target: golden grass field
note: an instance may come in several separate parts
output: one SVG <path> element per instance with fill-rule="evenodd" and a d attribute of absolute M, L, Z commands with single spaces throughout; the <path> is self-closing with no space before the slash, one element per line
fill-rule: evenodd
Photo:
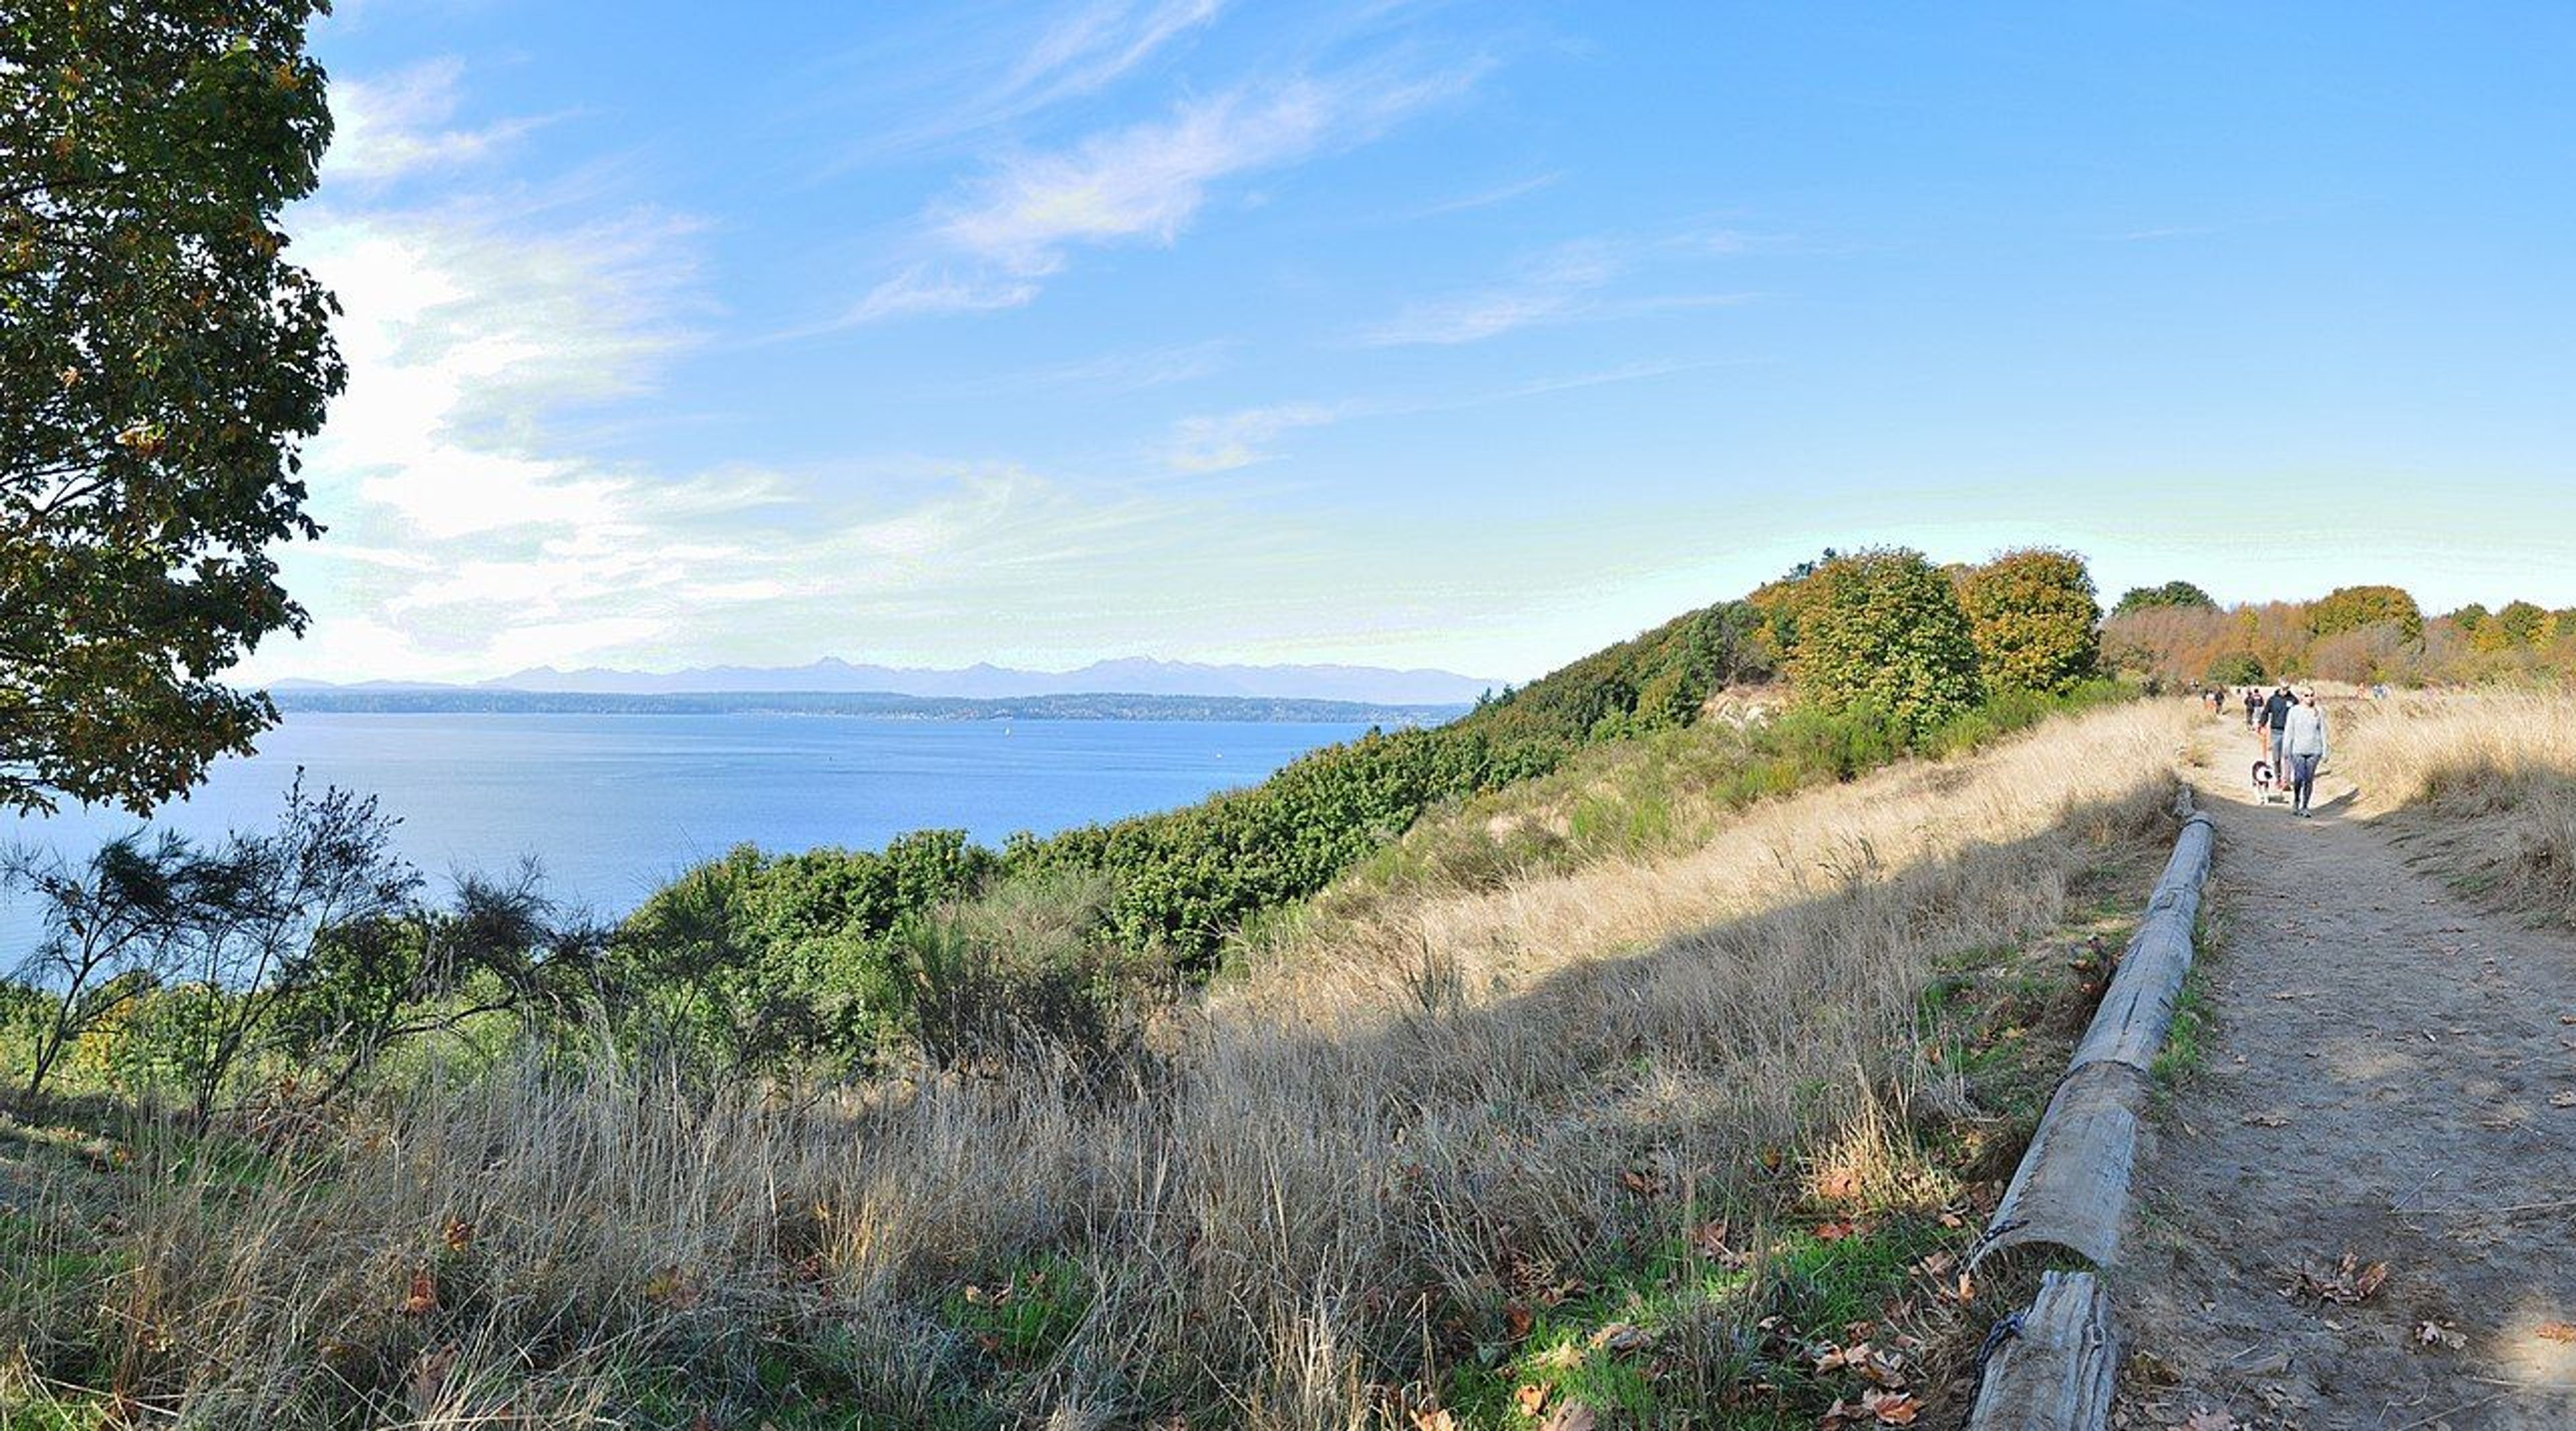
<path fill-rule="evenodd" d="M 2339 753 L 2373 811 L 2415 811 L 2423 832 L 2438 848 L 2437 858 L 2460 880 L 2557 922 L 2576 924 L 2576 696 L 2562 690 L 2495 691 L 2398 698 L 2385 710 L 2361 711 Z"/>

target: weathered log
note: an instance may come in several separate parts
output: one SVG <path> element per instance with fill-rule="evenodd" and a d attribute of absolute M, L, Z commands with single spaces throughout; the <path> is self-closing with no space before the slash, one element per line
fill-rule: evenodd
<path fill-rule="evenodd" d="M 1972 1264 L 2004 1248 L 2034 1243 L 2072 1250 L 2098 1266 L 2115 1261 L 2134 1157 L 2139 1123 L 2150 1089 L 2148 1074 L 2123 1062 L 2106 1060 L 2077 1069 L 2062 1082 L 2041 1119 L 2033 1139 L 1972 1258 Z"/>
<path fill-rule="evenodd" d="M 2146 1072 L 2161 1048 L 2193 957 L 2193 932 L 2214 838 L 2208 817 L 2196 815 L 2185 823 L 2164 873 L 2070 1064 L 2077 1069 L 2101 1061 L 2119 1061 Z"/>
<path fill-rule="evenodd" d="M 2004 1247 L 2035 1243 L 2069 1249 L 2102 1266 L 2116 1257 L 2141 1114 L 2146 1107 L 2154 1058 L 2164 1041 L 2193 957 L 2192 936 L 2215 837 L 2206 815 L 2189 814 L 2140 923 L 2071 1062 L 2070 1071 L 2043 1114 L 2034 1137 L 1971 1260 L 1972 1265 Z"/>
<path fill-rule="evenodd" d="M 2093 1274 L 2049 1272 L 2015 1333 L 1998 1342 L 1987 1362 L 1968 1431 L 2074 1431 L 2105 1426 L 2111 1409 L 2116 1373 L 2114 1340 L 2106 1301 Z"/>

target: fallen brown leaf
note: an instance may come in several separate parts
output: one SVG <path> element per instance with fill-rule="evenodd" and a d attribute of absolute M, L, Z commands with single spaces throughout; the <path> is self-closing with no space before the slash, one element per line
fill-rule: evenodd
<path fill-rule="evenodd" d="M 1544 1406 L 1551 1390 L 1547 1385 L 1538 1383 L 1524 1383 L 1514 1390 L 1514 1403 L 1523 1416 L 1536 1417 Z"/>
<path fill-rule="evenodd" d="M 2290 1121 L 2286 1116 L 2277 1113 L 2260 1112 L 2245 1114 L 2240 1120 L 2243 1125 L 2276 1128 L 2287 1126 Z"/>
<path fill-rule="evenodd" d="M 2457 1351 L 2466 1345 L 2466 1337 L 2451 1327 L 2428 1320 L 2418 1323 L 2413 1335 L 2418 1345 L 2435 1346 Z"/>
<path fill-rule="evenodd" d="M 1594 1349 L 1605 1350 L 1615 1354 L 1643 1350 L 1653 1345 L 1653 1334 L 1631 1323 L 1620 1322 L 1607 1325 L 1595 1331 L 1589 1342 Z"/>
<path fill-rule="evenodd" d="M 1915 1422 L 1922 1408 L 1921 1402 L 1913 1396 L 1900 1392 L 1873 1391 L 1863 1393 L 1862 1407 L 1882 1425 L 1909 1425 Z"/>
<path fill-rule="evenodd" d="M 2320 1273 L 2310 1269 L 2300 1269 L 2291 1289 L 2294 1294 L 2321 1303 L 2356 1304 L 2367 1300 L 2378 1292 L 2387 1280 L 2390 1269 L 2385 1261 L 2361 1264 L 2355 1254 L 2347 1250 L 2332 1273 Z"/>
<path fill-rule="evenodd" d="M 2537 1334 L 2544 1339 L 2564 1343 L 2576 1343 L 2576 1327 L 2564 1322 L 2548 1321 L 2540 1324 L 2536 1329 Z"/>
<path fill-rule="evenodd" d="M 405 1316 L 417 1316 L 436 1309 L 438 1305 L 436 1281 L 427 1269 L 418 1269 L 411 1274 L 406 1294 L 400 1308 Z"/>
<path fill-rule="evenodd" d="M 1578 1401 L 1568 1401 L 1560 1404 L 1543 1425 L 1542 1431 L 1595 1431 L 1597 1420 L 1592 1408 Z"/>

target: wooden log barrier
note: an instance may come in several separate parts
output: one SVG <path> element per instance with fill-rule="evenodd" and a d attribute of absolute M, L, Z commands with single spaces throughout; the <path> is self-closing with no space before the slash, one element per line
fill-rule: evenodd
<path fill-rule="evenodd" d="M 2031 1431 L 2035 1428 L 2104 1426 L 2110 1413 L 2116 1375 L 2115 1349 L 2106 1300 L 2092 1273 L 2045 1273 L 2039 1293 L 2014 1330 L 1995 1343 L 1986 1365 L 1967 1431 Z"/>
<path fill-rule="evenodd" d="M 2031 1243 L 2066 1249 L 2103 1268 L 2115 1262 L 2136 1150 L 2138 1128 L 2151 1090 L 2153 1061 L 2163 1044 L 2193 958 L 2193 930 L 2215 841 L 2209 818 L 2191 811 L 2187 789 L 2179 802 L 2186 819 L 2167 865 L 2070 1065 L 1970 1262 L 1972 1266 L 2000 1249 Z M 2048 1272 L 2030 1309 L 1999 1325 L 1969 1423 L 1969 1431 L 2091 1431 L 2108 1425 L 2116 1368 L 2106 1301 L 2092 1272 Z"/>
<path fill-rule="evenodd" d="M 2191 813 L 2091 1023 L 1971 1261 L 2010 1246 L 2034 1243 L 2066 1248 L 2100 1267 L 2115 1261 L 2138 1125 L 2151 1085 L 2152 1062 L 2162 1045 L 2191 963 L 2195 922 L 2215 838 L 2207 816 Z"/>

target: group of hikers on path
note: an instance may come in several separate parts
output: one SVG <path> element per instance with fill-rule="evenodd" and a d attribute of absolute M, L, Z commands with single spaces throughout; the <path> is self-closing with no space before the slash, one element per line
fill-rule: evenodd
<path fill-rule="evenodd" d="M 2238 695 L 2247 727 L 2258 735 L 2258 752 L 2252 779 L 2259 792 L 2286 787 L 2294 816 L 2309 819 L 2315 777 L 2328 752 L 2326 723 L 2314 688 L 2296 689 L 2284 682 L 2267 694 L 2258 687 L 2244 687 Z M 2224 714 L 2230 694 L 2222 688 L 2213 688 L 2204 694 L 2214 714 Z"/>

